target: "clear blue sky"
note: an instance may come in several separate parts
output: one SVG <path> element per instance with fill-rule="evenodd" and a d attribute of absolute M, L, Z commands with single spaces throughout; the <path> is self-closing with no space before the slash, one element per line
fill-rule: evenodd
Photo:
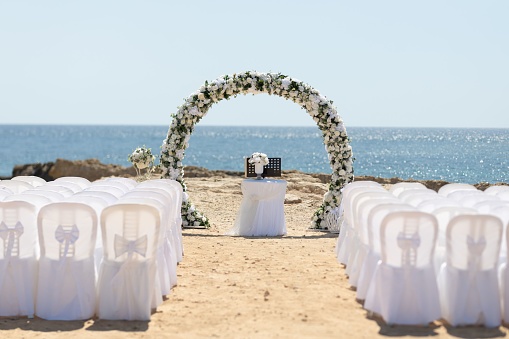
<path fill-rule="evenodd" d="M 189 94 L 198 89 L 204 82 L 222 75 L 248 70 L 281 72 L 311 85 L 335 103 L 347 126 L 486 127 L 509 127 L 509 0 L 401 0 L 343 1 L 307 0 L 208 1 L 52 0 L 0 0 L 0 124 L 127 124 L 166 125 L 171 122 L 170 116 Z M 278 97 L 260 95 L 236 98 L 216 104 L 200 124 L 207 125 L 314 125 L 312 118 L 295 104 Z"/>

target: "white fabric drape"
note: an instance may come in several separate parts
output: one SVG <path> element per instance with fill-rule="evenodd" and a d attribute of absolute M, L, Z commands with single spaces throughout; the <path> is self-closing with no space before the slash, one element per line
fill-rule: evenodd
<path fill-rule="evenodd" d="M 241 187 L 243 195 L 243 199 L 233 227 L 225 234 L 235 236 L 277 236 L 286 234 L 286 227 L 284 215 L 284 201 L 287 182 L 283 180 L 263 179 L 263 180 L 250 179 L 243 180 Z"/>

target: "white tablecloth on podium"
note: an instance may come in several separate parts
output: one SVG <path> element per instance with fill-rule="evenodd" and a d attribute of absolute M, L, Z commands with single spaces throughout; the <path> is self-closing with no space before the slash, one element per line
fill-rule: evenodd
<path fill-rule="evenodd" d="M 244 179 L 241 185 L 243 197 L 233 228 L 229 230 L 226 234 L 236 236 L 277 236 L 286 234 L 286 227 L 284 215 L 284 201 L 286 190 L 287 182 L 283 180 L 265 179 L 261 180 L 251 179 Z"/>

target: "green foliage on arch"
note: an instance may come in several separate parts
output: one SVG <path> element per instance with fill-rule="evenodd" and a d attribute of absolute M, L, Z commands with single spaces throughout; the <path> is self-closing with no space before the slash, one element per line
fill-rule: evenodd
<path fill-rule="evenodd" d="M 312 215 L 311 228 L 320 229 L 326 229 L 325 217 L 332 210 L 338 207 L 341 200 L 341 188 L 353 180 L 353 164 L 352 151 L 344 124 L 332 102 L 313 88 L 302 82 L 279 73 L 248 72 L 222 76 L 210 82 L 206 81 L 200 89 L 188 97 L 175 113 L 166 138 L 162 143 L 160 160 L 163 178 L 170 178 L 181 183 L 185 192 L 186 188 L 184 177 L 183 161 L 190 137 L 196 124 L 204 117 L 212 105 L 224 99 L 229 99 L 240 94 L 254 94 L 265 93 L 271 95 L 276 95 L 295 102 L 308 112 L 322 132 L 324 142 L 332 171 L 331 180 L 328 191 L 325 195 L 321 207 Z M 192 205 L 186 192 L 182 206 L 182 214 L 183 226 L 198 226 L 209 227 L 209 221 Z"/>

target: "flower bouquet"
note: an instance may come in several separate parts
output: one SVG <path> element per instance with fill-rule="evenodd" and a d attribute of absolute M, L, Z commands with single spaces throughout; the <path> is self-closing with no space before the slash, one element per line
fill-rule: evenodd
<path fill-rule="evenodd" d="M 249 163 L 254 164 L 255 168 L 255 173 L 257 174 L 257 178 L 255 179 L 261 180 L 264 169 L 264 166 L 269 164 L 269 160 L 267 155 L 263 153 L 258 152 L 254 152 L 251 156 L 248 161 Z"/>
<path fill-rule="evenodd" d="M 145 179 L 149 179 L 150 176 L 154 169 L 154 165 L 155 157 L 152 153 L 150 148 L 142 147 L 137 147 L 128 157 L 128 161 L 130 161 L 135 169 L 137 174 L 137 177 L 140 181 Z M 145 176 L 141 176 L 141 170 L 147 168 Z"/>

